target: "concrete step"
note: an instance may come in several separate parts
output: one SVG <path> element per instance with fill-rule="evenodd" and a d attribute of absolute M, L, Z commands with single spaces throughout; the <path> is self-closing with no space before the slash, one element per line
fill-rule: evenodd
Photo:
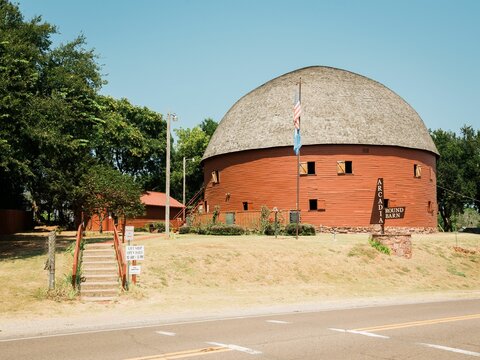
<path fill-rule="evenodd" d="M 87 268 L 82 268 L 82 276 L 89 277 L 87 276 L 96 275 L 111 275 L 116 274 L 114 275 L 118 276 L 118 266 L 106 267 L 92 267 L 94 266 Z"/>
<path fill-rule="evenodd" d="M 85 248 L 83 252 L 85 254 L 97 255 L 110 254 L 114 254 L 115 252 L 113 247 L 111 248 L 92 248 L 94 249 L 89 248 Z"/>
<path fill-rule="evenodd" d="M 101 301 L 108 302 L 117 300 L 117 296 L 82 296 L 79 298 L 83 301 L 92 302 L 103 302 Z"/>
<path fill-rule="evenodd" d="M 117 266 L 117 262 L 116 261 L 108 260 L 104 260 L 100 261 L 94 260 L 96 261 L 82 261 L 82 269 L 85 270 L 93 268 L 112 268 Z"/>
<path fill-rule="evenodd" d="M 99 281 L 91 282 L 87 280 L 86 282 L 81 283 L 81 292 L 85 291 L 86 290 L 91 290 L 110 289 L 117 288 L 119 284 L 118 281 Z"/>
<path fill-rule="evenodd" d="M 104 273 L 100 274 L 86 274 L 82 273 L 83 278 L 87 279 L 86 280 L 85 282 L 93 283 L 98 282 L 104 282 L 113 281 L 117 282 L 119 278 L 118 274 L 115 270 L 115 272 Z"/>
<path fill-rule="evenodd" d="M 105 296 L 109 297 L 118 296 L 119 292 L 119 290 L 116 286 L 115 288 L 95 289 L 81 289 L 80 294 L 81 297 L 87 296 L 88 297 L 101 297 Z"/>
<path fill-rule="evenodd" d="M 111 254 L 107 255 L 96 255 L 84 254 L 82 260 L 84 262 L 88 262 L 90 263 L 99 261 L 103 262 L 107 261 L 112 262 L 116 262 L 116 257 Z"/>
<path fill-rule="evenodd" d="M 113 249 L 114 245 L 113 242 L 108 242 L 104 243 L 87 243 L 85 247 L 85 249 L 100 249 L 98 250 L 105 249 Z"/>

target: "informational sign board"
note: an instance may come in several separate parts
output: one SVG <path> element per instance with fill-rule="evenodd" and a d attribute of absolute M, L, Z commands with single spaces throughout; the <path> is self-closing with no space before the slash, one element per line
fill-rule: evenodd
<path fill-rule="evenodd" d="M 378 178 L 375 191 L 375 196 L 372 211 L 371 220 L 370 224 L 379 224 L 383 226 L 385 219 L 384 196 L 384 187 L 383 178 Z"/>
<path fill-rule="evenodd" d="M 133 246 L 126 246 L 126 259 L 127 261 L 134 260 L 144 260 L 144 245 L 135 245 Z"/>
<path fill-rule="evenodd" d="M 391 208 L 385 208 L 385 219 L 399 219 L 404 218 L 405 214 L 405 207 L 393 207 Z"/>
<path fill-rule="evenodd" d="M 140 275 L 141 273 L 141 266 L 139 265 L 130 265 L 129 269 L 129 273 L 132 275 Z"/>
<path fill-rule="evenodd" d="M 134 226 L 126 226 L 125 229 L 125 239 L 128 241 L 133 241 L 134 239 Z"/>

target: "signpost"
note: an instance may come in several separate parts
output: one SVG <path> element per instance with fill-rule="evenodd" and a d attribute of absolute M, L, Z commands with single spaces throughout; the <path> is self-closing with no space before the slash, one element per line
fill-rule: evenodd
<path fill-rule="evenodd" d="M 381 225 L 381 233 L 384 234 L 385 219 L 400 219 L 404 218 L 405 214 L 405 207 L 396 207 L 386 208 L 384 205 L 384 183 L 383 178 L 378 178 L 376 183 L 375 196 L 372 211 L 371 220 L 370 224 L 377 224 Z"/>
<path fill-rule="evenodd" d="M 131 260 L 144 260 L 144 245 L 134 245 L 132 246 L 126 246 L 126 260 L 130 261 Z"/>
<path fill-rule="evenodd" d="M 127 280 L 132 274 L 132 280 L 135 285 L 136 283 L 136 275 L 140 275 L 141 267 L 136 264 L 136 260 L 144 260 L 144 245 L 131 245 L 131 243 L 134 239 L 134 226 L 125 226 L 125 238 L 128 242 L 125 253 L 126 255 L 126 259 L 128 263 L 128 267 Z M 133 263 L 130 266 L 130 261 Z"/>

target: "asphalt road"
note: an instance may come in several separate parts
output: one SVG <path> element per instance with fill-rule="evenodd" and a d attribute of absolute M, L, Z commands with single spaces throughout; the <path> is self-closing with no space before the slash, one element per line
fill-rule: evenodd
<path fill-rule="evenodd" d="M 310 312 L 292 313 L 152 325 L 111 330 L 104 330 L 0 340 L 0 359 L 92 359 L 123 359 L 134 360 L 199 359 L 203 360 L 234 359 L 376 359 L 466 359 L 480 357 L 480 300 L 462 300 L 455 301 Z"/>

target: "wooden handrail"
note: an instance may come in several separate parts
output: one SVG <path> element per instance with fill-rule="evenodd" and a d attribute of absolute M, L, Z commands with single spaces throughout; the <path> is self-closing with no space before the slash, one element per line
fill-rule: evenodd
<path fill-rule="evenodd" d="M 119 272 L 119 276 L 122 282 L 122 287 L 127 290 L 127 280 L 126 267 L 127 265 L 123 251 L 120 241 L 117 228 L 114 223 L 113 227 L 114 231 L 114 245 Z"/>
<path fill-rule="evenodd" d="M 75 247 L 73 263 L 72 276 L 72 285 L 75 290 L 77 283 L 77 274 L 79 265 L 80 251 L 81 244 L 83 236 L 83 223 L 81 223 L 78 228 L 76 238 L 76 243 Z"/>
<path fill-rule="evenodd" d="M 198 200 L 198 199 L 203 192 L 204 190 L 204 185 L 202 185 L 202 186 L 192 198 L 186 203 L 188 204 L 184 204 L 185 208 L 185 210 L 189 212 L 189 213 L 192 212 L 192 209 L 189 210 L 188 207 L 192 205 L 196 200 L 197 202 L 193 208 L 193 211 L 197 208 L 199 203 Z M 174 216 L 172 220 L 176 220 L 179 216 L 183 214 L 183 211 L 180 211 Z M 185 219 L 183 219 L 183 222 L 185 222 Z"/>

